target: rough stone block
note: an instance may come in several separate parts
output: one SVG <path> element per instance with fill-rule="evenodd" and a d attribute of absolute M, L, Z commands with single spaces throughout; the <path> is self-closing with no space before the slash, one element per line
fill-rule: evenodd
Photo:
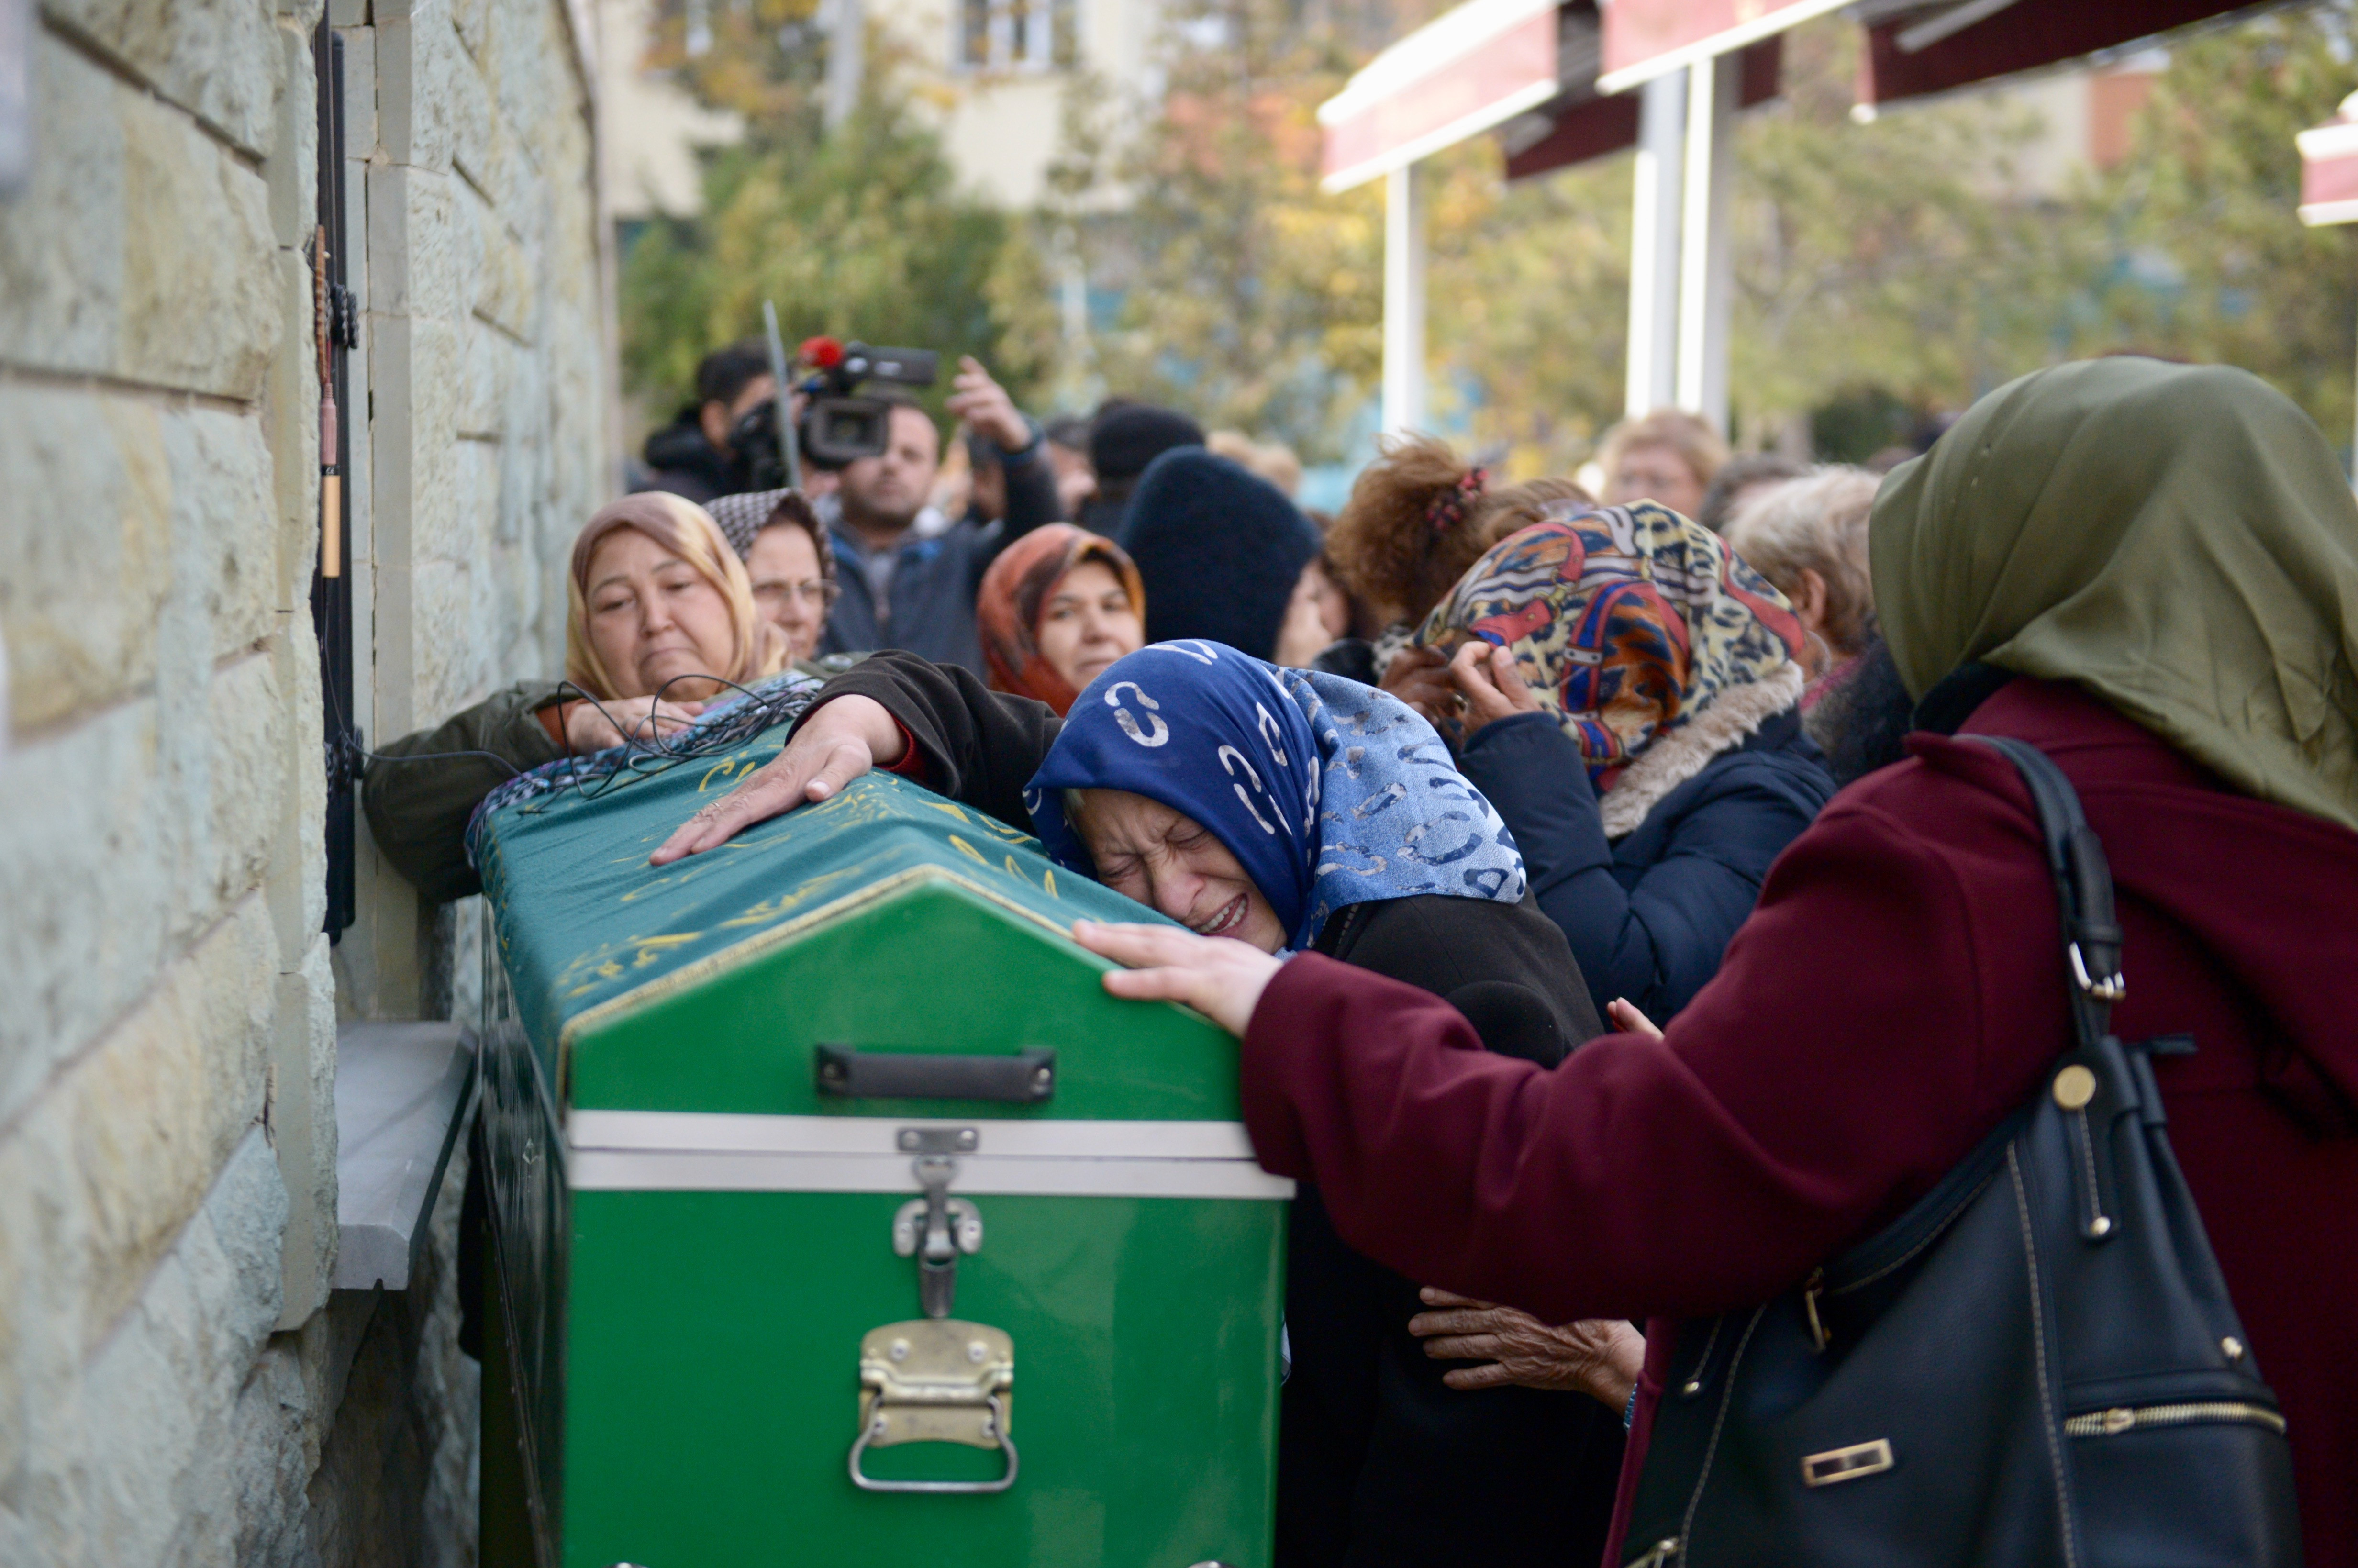
<path fill-rule="evenodd" d="M 450 95 L 460 88 L 460 71 L 472 68 L 460 46 L 443 0 L 422 0 L 398 8 L 381 5 L 376 9 L 380 137 L 382 149 L 394 163 L 446 172 L 450 167 L 454 110 Z"/>
<path fill-rule="evenodd" d="M 83 1321 L 110 1325 L 128 1305 L 160 1257 L 189 1221 L 240 1141 L 262 1119 L 277 969 L 276 944 L 260 901 L 254 899 L 168 970 L 147 1001 L 70 1071 L 55 1093 L 73 1129 L 73 1166 L 89 1229 L 78 1240 L 88 1255 L 91 1278 Z M 270 1322 L 276 1322 L 279 1285 L 275 1240 L 270 1258 Z M 284 1189 L 274 1227 L 284 1225 Z"/>
<path fill-rule="evenodd" d="M 156 704 L 143 701 L 122 705 L 38 747 L 19 747 L 0 769 L 0 887 L 45 890 L 46 897 L 16 900 L 0 927 L 0 969 L 11 977 L 9 1005 L 0 1009 L 0 1123 L 10 1118 L 42 1085 L 57 1064 L 131 1005 L 166 962 L 164 912 L 171 898 L 160 816 L 170 807 L 156 788 L 157 737 Z"/>
<path fill-rule="evenodd" d="M 167 99 L 203 119 L 233 143 L 258 157 L 268 151 L 272 137 L 273 99 L 284 83 L 284 61 L 272 36 L 277 31 L 272 0 L 43 0 L 42 9 L 92 38 Z"/>
<path fill-rule="evenodd" d="M 474 315 L 500 329 L 519 343 L 530 341 L 535 306 L 535 284 L 531 261 L 499 214 L 472 198 L 465 205 L 476 226 L 475 268 L 471 306 Z"/>
<path fill-rule="evenodd" d="M 180 112 L 123 83 L 45 31 L 35 38 L 35 111 L 43 143 L 29 189 L 15 201 L 0 232 L 0 360 L 38 368 L 102 373 L 146 384 L 249 400 L 259 395 L 263 369 L 276 333 L 268 259 L 273 247 L 263 181 Z"/>
<path fill-rule="evenodd" d="M 370 307 L 373 314 L 459 319 L 467 313 L 469 295 L 468 254 L 477 242 L 472 224 L 461 222 L 456 182 L 449 174 L 395 164 L 372 167 L 369 173 Z"/>
<path fill-rule="evenodd" d="M 274 26 L 272 41 L 282 60 L 279 90 L 274 99 L 271 141 L 264 167 L 274 234 L 281 247 L 300 247 L 309 242 L 318 224 L 318 77 L 311 37 L 290 21 Z"/>
<path fill-rule="evenodd" d="M 278 1467 L 282 1452 L 235 1444 L 240 1394 L 278 1315 L 276 1253 L 287 1204 L 266 1141 L 258 1127 L 235 1147 L 194 1218 L 158 1265 L 137 1301 L 89 1361 L 83 1379 L 80 1461 L 90 1468 L 86 1529 L 98 1562 L 128 1564 L 238 1562 L 239 1516 L 246 1489 Z"/>
<path fill-rule="evenodd" d="M 272 514 L 277 525 L 252 565 L 274 608 L 287 611 L 308 606 L 310 579 L 316 568 L 321 531 L 320 424 L 321 390 L 317 370 L 313 271 L 297 250 L 279 251 L 275 263 L 282 337 L 268 373 L 269 397 L 263 411 L 265 434 L 272 453 Z"/>
<path fill-rule="evenodd" d="M 40 518 L 35 525 L 0 529 L 0 619 L 7 637 L 10 706 L 18 726 L 43 726 L 153 678 L 157 616 L 171 586 L 170 528 L 172 481 L 161 416 L 145 401 L 0 383 L 0 492 L 32 499 Z"/>
<path fill-rule="evenodd" d="M 277 471 L 260 420 L 214 408 L 185 407 L 167 412 L 161 422 L 171 486 L 173 595 L 189 600 L 210 625 L 202 647 L 216 659 L 271 636 L 286 600 L 276 578 L 273 491 Z M 176 651 L 184 658 L 197 653 L 192 648 Z M 298 470 L 308 451 L 296 455 Z"/>

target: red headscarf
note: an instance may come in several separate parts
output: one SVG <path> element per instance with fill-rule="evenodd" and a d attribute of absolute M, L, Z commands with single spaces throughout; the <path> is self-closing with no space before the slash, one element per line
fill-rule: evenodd
<path fill-rule="evenodd" d="M 1139 571 L 1126 553 L 1109 540 L 1069 524 L 1058 524 L 1039 527 L 1008 546 L 987 571 L 977 597 L 978 628 L 993 689 L 1031 697 L 1047 704 L 1062 717 L 1079 695 L 1040 653 L 1037 633 L 1042 611 L 1060 581 L 1076 567 L 1093 560 L 1112 570 L 1142 623 L 1145 616 L 1145 597 Z"/>

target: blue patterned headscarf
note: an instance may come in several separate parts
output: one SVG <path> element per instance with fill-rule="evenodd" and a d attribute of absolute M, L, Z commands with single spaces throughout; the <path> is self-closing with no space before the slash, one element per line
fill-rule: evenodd
<path fill-rule="evenodd" d="M 1433 728 L 1393 697 L 1338 676 L 1274 666 L 1217 642 L 1189 640 L 1152 644 L 1109 666 L 1080 695 L 1025 795 L 1035 830 L 1054 860 L 1085 875 L 1095 875 L 1091 859 L 1064 814 L 1063 790 L 1109 787 L 1147 796 L 1200 823 L 1232 852 L 1290 934 L 1289 950 L 1307 948 L 1336 910 L 1353 903 L 1428 894 L 1520 903 L 1527 887 L 1523 862 L 1501 817 L 1455 767 Z"/>

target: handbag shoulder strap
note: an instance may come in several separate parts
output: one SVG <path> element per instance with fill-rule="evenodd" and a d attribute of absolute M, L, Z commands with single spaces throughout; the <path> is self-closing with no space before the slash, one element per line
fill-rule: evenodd
<path fill-rule="evenodd" d="M 2116 919 L 2113 882 L 2101 840 L 2087 824 L 2077 794 L 2061 769 L 2038 748 L 2010 737 L 1974 735 L 1958 737 L 1996 749 L 2015 766 L 2033 799 L 2048 863 L 2056 885 L 2071 984 L 2070 992 L 2079 1046 L 2086 1048 L 2109 1033 L 2110 1007 L 2125 994 L 2120 968 L 2123 935 Z"/>

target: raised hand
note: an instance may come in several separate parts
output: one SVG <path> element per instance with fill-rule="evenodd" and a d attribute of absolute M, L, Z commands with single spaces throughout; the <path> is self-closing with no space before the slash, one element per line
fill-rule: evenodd
<path fill-rule="evenodd" d="M 1468 740 L 1488 722 L 1518 714 L 1541 710 L 1539 699 L 1524 681 L 1510 650 L 1476 639 L 1464 644 L 1450 664 L 1447 676 L 1465 703 L 1462 723 Z"/>
<path fill-rule="evenodd" d="M 698 811 L 650 856 L 650 864 L 660 866 L 719 846 L 747 827 L 809 803 L 823 802 L 876 765 L 891 766 L 903 756 L 907 742 L 888 710 L 872 698 L 848 694 L 827 702 L 806 718 L 779 755 L 745 778 L 727 795 Z"/>

